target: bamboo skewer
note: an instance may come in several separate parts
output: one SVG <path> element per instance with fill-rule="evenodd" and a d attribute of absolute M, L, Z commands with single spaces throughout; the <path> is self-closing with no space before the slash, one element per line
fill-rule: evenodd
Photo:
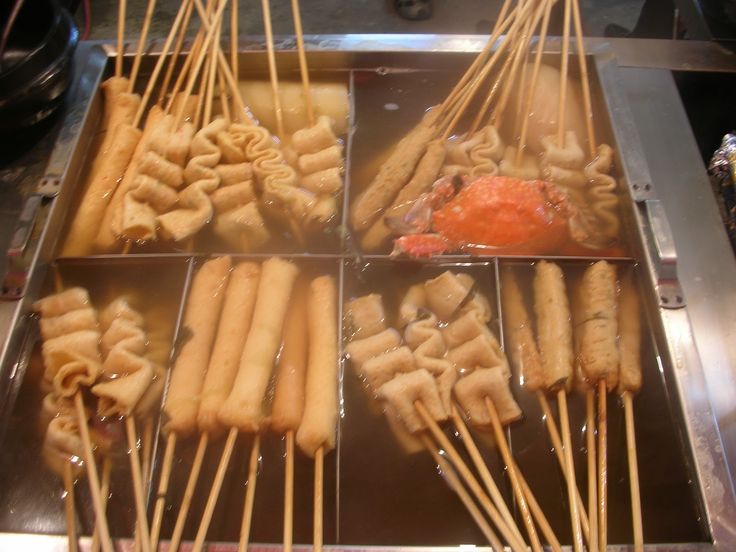
<path fill-rule="evenodd" d="M 482 105 L 472 123 L 469 131 L 468 132 L 468 136 L 472 136 L 480 126 L 481 123 L 484 117 L 489 111 L 493 101 L 500 88 L 501 83 L 502 83 L 511 64 L 512 59 L 509 55 L 498 74 L 498 76 L 491 87 Z"/>
<path fill-rule="evenodd" d="M 562 548 L 556 536 L 531 490 L 517 465 L 514 461 L 514 464 L 522 489 L 527 500 L 529 508 L 534 518 L 539 526 L 543 536 L 544 536 L 552 549 L 556 552 L 562 552 Z"/>
<path fill-rule="evenodd" d="M 519 540 L 505 522 L 502 517 L 489 498 L 483 491 L 480 485 L 455 448 L 421 402 L 417 401 L 414 406 L 435 439 L 445 451 L 463 480 L 489 517 L 514 552 L 526 551 L 527 547 L 523 540 Z"/>
<path fill-rule="evenodd" d="M 283 546 L 284 552 L 291 552 L 293 544 L 293 514 L 294 492 L 294 469 L 295 437 L 294 430 L 288 430 L 285 435 L 285 479 L 284 502 L 283 539 Z"/>
<path fill-rule="evenodd" d="M 313 552 L 322 552 L 323 536 L 323 499 L 324 477 L 324 448 L 320 446 L 315 453 L 314 462 L 315 469 L 314 474 L 313 518 Z"/>
<path fill-rule="evenodd" d="M 153 424 L 153 420 L 148 416 L 144 422 L 142 437 L 142 453 L 143 457 L 142 464 L 142 474 L 145 494 L 147 495 L 149 490 L 150 485 L 151 467 L 152 457 L 153 433 L 154 429 Z"/>
<path fill-rule="evenodd" d="M 218 67 L 218 84 L 220 93 L 219 94 L 223 116 L 228 121 L 232 121 L 229 102 L 226 90 L 225 82 L 225 78 L 221 70 Z"/>
<path fill-rule="evenodd" d="M 175 18 L 168 36 L 165 42 L 160 56 L 154 68 L 145 90 L 138 110 L 134 118 L 133 126 L 137 127 L 140 123 L 151 95 L 163 66 L 165 58 L 168 53 L 177 30 L 182 24 L 182 18 L 186 18 L 186 13 L 191 13 L 191 0 L 184 0 Z M 161 88 L 164 93 L 167 84 L 165 81 Z M 185 31 L 185 24 L 181 29 Z"/>
<path fill-rule="evenodd" d="M 570 27 L 570 13 L 571 9 L 570 0 L 564 0 L 564 14 L 563 35 L 561 61 L 561 68 L 560 87 L 558 109 L 558 122 L 557 147 L 564 147 L 565 129 L 566 93 L 567 87 L 568 63 Z"/>
<path fill-rule="evenodd" d="M 151 550 L 158 550 L 158 544 L 163 517 L 166 499 L 166 495 L 170 478 L 176 446 L 177 438 L 176 434 L 172 432 L 168 435 L 166 444 L 161 473 L 157 490 L 156 499 L 151 527 Z"/>
<path fill-rule="evenodd" d="M 463 486 L 451 465 L 436 449 L 431 440 L 426 434 L 421 434 L 420 438 L 424 446 L 430 453 L 440 469 L 450 487 L 456 492 L 473 519 L 490 544 L 493 550 L 498 551 L 503 551 L 504 547 L 480 511 L 471 497 Z"/>
<path fill-rule="evenodd" d="M 632 510 L 632 518 L 634 541 L 634 550 L 637 552 L 642 552 L 644 547 L 641 506 L 640 490 L 637 459 L 635 428 L 633 409 L 633 399 L 630 392 L 624 392 L 622 395 L 624 406 L 626 432 L 627 452 Z"/>
<path fill-rule="evenodd" d="M 247 552 L 250 539 L 250 535 L 258 471 L 258 465 L 260 457 L 260 434 L 255 434 L 252 446 L 249 463 L 249 469 L 247 483 L 247 487 L 244 502 L 244 509 L 242 518 L 238 552 Z"/>
<path fill-rule="evenodd" d="M 578 0 L 572 0 L 572 6 L 573 20 L 575 28 L 577 52 L 580 72 L 580 77 L 583 94 L 583 102 L 585 113 L 586 129 L 588 136 L 588 141 L 591 158 L 593 158 L 597 155 L 597 151 L 595 133 L 593 122 L 593 114 L 587 63 L 585 57 L 581 20 Z"/>
<path fill-rule="evenodd" d="M 104 552 L 113 552 L 113 548 L 108 526 L 101 498 L 100 482 L 94 457 L 81 391 L 77 391 L 74 396 L 74 400 L 77 413 L 80 435 L 82 441 L 84 454 L 84 459 L 87 469 L 89 486 L 96 518 L 97 524 L 99 528 L 101 545 Z"/>
<path fill-rule="evenodd" d="M 112 462 L 109 456 L 106 456 L 103 462 L 101 481 L 101 498 L 103 509 L 106 515 L 107 504 L 108 504 Z M 98 552 L 100 549 L 99 529 L 96 525 L 93 534 L 90 548 L 91 552 Z"/>
<path fill-rule="evenodd" d="M 315 122 L 314 112 L 310 84 L 309 74 L 304 45 L 303 33 L 301 17 L 300 13 L 299 0 L 291 0 L 297 45 L 300 73 L 304 91 L 304 98 L 308 121 L 309 126 L 313 126 Z"/>
<path fill-rule="evenodd" d="M 269 71 L 269 76 L 271 85 L 278 138 L 284 139 L 284 128 L 282 108 L 279 93 L 278 75 L 277 75 L 275 55 L 272 30 L 270 8 L 270 0 L 261 0 L 263 15 L 264 27 L 266 38 L 267 52 Z"/>
<path fill-rule="evenodd" d="M 541 552 L 542 548 L 531 516 L 526 498 L 520 484 L 515 465 L 506 441 L 497 411 L 490 398 L 486 397 L 485 400 L 486 407 L 491 418 L 492 426 L 499 450 L 506 464 L 508 472 L 512 485 L 529 538 L 532 550 L 536 552 Z"/>
<path fill-rule="evenodd" d="M 590 533 L 589 544 L 589 548 L 594 549 L 598 544 L 598 527 L 597 504 L 596 450 L 595 437 L 595 400 L 593 388 L 586 388 L 585 398 L 586 404 L 586 438 L 587 460 L 588 494 L 588 509 Z"/>
<path fill-rule="evenodd" d="M 128 92 L 131 93 L 134 91 L 135 85 L 140 67 L 143 52 L 147 38 L 151 21 L 157 0 L 149 0 L 142 25 L 138 44 L 133 64 L 130 75 L 130 82 Z"/>
<path fill-rule="evenodd" d="M 575 471 L 572 450 L 572 440 L 571 440 L 566 391 L 563 387 L 557 391 L 558 408 L 560 419 L 560 427 L 562 434 L 564 455 L 567 468 L 567 475 L 566 479 L 567 485 L 569 507 L 570 507 L 573 541 L 573 549 L 577 552 L 582 552 L 583 548 L 583 542 L 577 496 L 578 491 L 575 476 Z"/>
<path fill-rule="evenodd" d="M 170 542 L 170 550 L 178 550 L 181 541 L 184 528 L 201 470 L 202 465 L 208 442 L 208 433 L 203 433 L 200 437 L 194 459 L 180 507 Z"/>
<path fill-rule="evenodd" d="M 123 73 L 124 34 L 125 28 L 126 4 L 126 0 L 119 0 L 118 7 L 117 34 L 117 45 L 115 65 L 115 77 L 122 77 Z"/>
<path fill-rule="evenodd" d="M 230 52 L 231 56 L 231 68 L 236 81 L 238 78 L 239 73 L 238 58 L 238 42 L 239 38 L 238 27 L 238 0 L 232 0 L 231 5 L 231 23 L 230 32 L 231 48 Z"/>
<path fill-rule="evenodd" d="M 216 76 L 217 78 L 217 61 L 216 48 L 213 48 L 210 54 L 208 73 L 208 81 L 206 85 L 206 92 L 205 96 L 203 126 L 205 126 L 211 122 L 212 118 L 212 111 Z M 221 34 L 221 21 L 217 25 L 216 37 L 218 41 Z"/>
<path fill-rule="evenodd" d="M 229 432 L 223 452 L 211 488 L 205 508 L 196 536 L 194 543 L 192 548 L 193 552 L 199 552 L 203 549 L 206 537 L 212 518 L 214 511 L 232 454 L 238 434 L 237 428 L 231 428 Z"/>
<path fill-rule="evenodd" d="M 459 434 L 469 453 L 485 487 L 494 503 L 509 527 L 520 541 L 524 540 L 519 529 L 500 492 L 471 435 L 456 406 L 453 406 L 451 413 L 453 422 Z"/>
<path fill-rule="evenodd" d="M 607 543 L 607 430 L 607 392 L 605 380 L 601 380 L 598 384 L 598 492 L 598 515 L 599 547 L 602 551 L 606 549 Z"/>
<path fill-rule="evenodd" d="M 70 552 L 77 552 L 78 548 L 78 544 L 76 526 L 75 503 L 75 495 L 71 461 L 64 462 L 63 479 L 65 492 L 64 493 L 65 522 L 66 524 L 68 548 Z"/>
<path fill-rule="evenodd" d="M 553 0 L 546 0 L 545 10 L 538 40 L 538 44 L 536 53 L 529 87 L 526 92 L 525 101 L 525 105 L 522 113 L 529 114 L 531 110 L 531 106 L 541 64 L 541 60 L 547 35 L 551 11 Z M 519 140 L 516 151 L 515 162 L 518 166 L 521 162 L 523 153 L 526 147 L 526 136 L 528 131 L 529 117 L 523 117 Z"/>
<path fill-rule="evenodd" d="M 564 476 L 567 477 L 567 466 L 563 451 L 564 447 L 558 430 L 555 423 L 549 403 L 545 395 L 541 391 L 537 391 L 537 396 L 545 418 L 545 424 L 548 430 L 549 436 L 557 458 Z M 583 500 L 576 486 L 576 499 L 584 537 L 588 540 L 589 544 L 592 542 L 597 543 L 597 539 L 591 542 L 589 519 L 585 509 Z"/>
<path fill-rule="evenodd" d="M 156 103 L 162 105 L 167 90 L 170 83 L 173 72 L 182 49 L 184 40 L 193 10 L 193 4 L 191 0 L 185 0 L 182 6 L 186 5 L 183 17 L 183 21 L 180 27 L 172 55 L 167 66 L 166 72 L 158 95 Z"/>
<path fill-rule="evenodd" d="M 141 536 L 140 541 L 143 552 L 150 552 L 150 540 L 145 537 L 149 535 L 149 527 L 147 517 L 140 463 L 137 445 L 137 440 L 135 424 L 133 417 L 127 416 L 125 420 L 125 427 L 129 450 L 130 463 L 136 509 L 137 525 Z"/>

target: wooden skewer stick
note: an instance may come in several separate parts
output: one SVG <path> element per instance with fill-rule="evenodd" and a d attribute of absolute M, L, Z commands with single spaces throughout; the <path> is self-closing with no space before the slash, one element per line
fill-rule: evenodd
<path fill-rule="evenodd" d="M 304 91 L 304 98 L 309 127 L 315 125 L 315 119 L 311 92 L 308 68 L 305 51 L 302 24 L 300 12 L 299 0 L 291 0 L 294 22 L 301 78 Z"/>
<path fill-rule="evenodd" d="M 421 434 L 420 438 L 424 446 L 430 453 L 435 461 L 438 465 L 445 479 L 454 492 L 456 492 L 478 527 L 486 538 L 494 551 L 503 551 L 504 547 L 462 484 L 448 461 L 439 453 L 429 437 L 425 434 Z"/>
<path fill-rule="evenodd" d="M 71 461 L 64 462 L 63 479 L 65 491 L 64 495 L 65 519 L 67 532 L 68 548 L 70 552 L 78 552 L 78 544 L 76 526 L 74 482 L 72 472 L 72 465 Z"/>
<path fill-rule="evenodd" d="M 175 433 L 170 433 L 167 439 L 164 456 L 162 463 L 162 468 L 158 486 L 151 527 L 151 550 L 158 550 L 159 537 L 162 523 L 166 500 L 166 495 L 168 488 L 174 457 L 176 447 L 177 437 Z"/>
<path fill-rule="evenodd" d="M 117 36 L 117 47 L 115 65 L 115 77 L 122 77 L 123 73 L 124 34 L 125 30 L 126 4 L 126 0 L 119 0 L 118 7 Z"/>
<path fill-rule="evenodd" d="M 567 85 L 570 29 L 570 22 L 571 0 L 565 0 L 564 7 L 563 39 L 562 43 L 560 87 L 558 109 L 558 123 L 557 146 L 564 147 L 565 129 L 566 95 Z"/>
<path fill-rule="evenodd" d="M 219 96 L 223 115 L 226 121 L 229 122 L 231 121 L 231 117 L 230 106 L 226 89 L 225 78 L 222 71 L 218 68 L 217 72 L 218 76 Z"/>
<path fill-rule="evenodd" d="M 285 435 L 285 443 L 286 447 L 285 454 L 285 479 L 284 502 L 283 539 L 283 548 L 284 552 L 291 552 L 293 544 L 293 513 L 294 491 L 294 469 L 295 437 L 294 430 L 288 430 Z"/>
<path fill-rule="evenodd" d="M 452 406 L 451 414 L 454 424 L 462 440 L 466 447 L 486 489 L 497 508 L 510 528 L 519 540 L 523 542 L 523 537 L 496 484 L 487 466 L 484 461 L 474 440 L 456 406 Z"/>
<path fill-rule="evenodd" d="M 219 5 L 207 32 L 201 49 L 196 60 L 192 66 L 187 85 L 184 92 L 180 107 L 175 115 L 175 121 L 174 128 L 177 128 L 181 123 L 186 105 L 186 100 L 191 94 L 196 81 L 210 47 L 219 47 L 219 44 L 213 46 L 217 35 L 218 23 L 221 19 L 225 7 L 228 2 L 221 0 Z"/>
<path fill-rule="evenodd" d="M 231 17 L 230 40 L 231 69 L 236 80 L 237 80 L 239 75 L 238 56 L 238 43 L 239 39 L 238 24 L 238 0 L 232 0 L 231 5 Z"/>
<path fill-rule="evenodd" d="M 504 51 L 510 44 L 511 40 L 509 37 L 515 33 L 527 14 L 526 12 L 531 8 L 532 2 L 527 2 L 520 10 L 521 17 L 516 19 L 512 22 L 505 39 L 497 48 L 487 63 L 479 73 L 474 82 L 469 85 L 471 87 L 460 105 L 459 109 L 447 126 L 447 128 L 443 134 L 442 139 L 446 140 L 451 134 L 473 98 L 478 89 L 490 72 Z"/>
<path fill-rule="evenodd" d="M 588 507 L 590 534 L 589 543 L 589 549 L 595 549 L 598 545 L 598 527 L 597 502 L 596 450 L 595 435 L 595 404 L 594 389 L 588 388 L 585 395 L 586 405 L 586 438 L 587 460 L 588 494 Z"/>
<path fill-rule="evenodd" d="M 105 515 L 108 502 L 112 466 L 112 462 L 109 456 L 104 456 L 101 480 L 101 499 Z M 96 525 L 94 530 L 90 549 L 93 552 L 99 552 L 100 546 L 99 530 Z"/>
<path fill-rule="evenodd" d="M 237 112 L 233 116 L 233 120 L 245 120 L 252 124 L 253 122 L 243 101 L 238 85 L 228 64 L 224 54 L 218 44 L 216 44 L 220 69 L 225 78 L 226 82 L 235 101 L 236 108 Z M 210 29 L 210 24 L 205 15 L 205 11 L 203 6 L 201 0 L 193 0 L 196 8 L 202 20 L 202 24 L 205 29 Z"/>
<path fill-rule="evenodd" d="M 97 524 L 100 534 L 101 545 L 104 552 L 113 552 L 113 548 L 106 517 L 102 503 L 101 497 L 100 482 L 95 461 L 81 392 L 77 391 L 74 397 L 84 454 L 84 461 L 86 465 L 89 485 Z"/>
<path fill-rule="evenodd" d="M 586 128 L 588 136 L 589 150 L 592 159 L 597 155 L 597 150 L 594 126 L 593 125 L 593 114 L 587 63 L 585 57 L 584 44 L 579 5 L 579 0 L 572 0 L 572 11 L 576 37 L 576 45 L 579 64 L 581 84 L 583 93 L 583 102 L 585 113 Z"/>
<path fill-rule="evenodd" d="M 206 97 L 207 83 L 210 71 L 210 66 L 206 61 L 206 56 L 203 65 L 202 74 L 199 81 L 199 85 L 197 95 L 197 101 L 195 109 L 193 121 L 192 121 L 194 128 L 200 128 L 200 121 L 203 116 L 203 110 L 207 102 Z M 187 250 L 189 253 L 191 250 Z"/>
<path fill-rule="evenodd" d="M 545 10 L 539 35 L 537 48 L 529 87 L 526 91 L 524 106 L 522 113 L 527 115 L 531 112 L 531 107 L 541 65 L 541 61 L 548 30 L 551 11 L 553 0 L 546 0 Z M 515 158 L 515 164 L 520 165 L 522 160 L 523 153 L 526 147 L 526 139 L 530 117 L 526 116 L 522 118 L 522 124 L 519 136 L 520 136 Z"/>
<path fill-rule="evenodd" d="M 560 420 L 560 427 L 562 432 L 563 448 L 567 469 L 567 482 L 568 500 L 570 507 L 573 541 L 573 549 L 577 552 L 583 552 L 583 539 L 580 522 L 580 517 L 577 498 L 577 486 L 575 478 L 575 472 L 572 448 L 566 391 L 563 388 L 558 390 L 557 397 Z"/>
<path fill-rule="evenodd" d="M 173 75 L 174 69 L 180 56 L 187 30 L 193 11 L 193 4 L 190 0 L 186 0 L 182 3 L 182 7 L 186 5 L 182 23 L 179 29 L 178 34 L 172 55 L 167 66 L 166 72 L 159 91 L 156 103 L 162 105 L 167 91 Z"/>
<path fill-rule="evenodd" d="M 149 531 L 141 471 L 140 460 L 138 452 L 137 438 L 134 418 L 128 415 L 125 420 L 125 426 L 129 450 L 130 463 L 136 509 L 137 525 L 141 536 L 140 541 L 143 552 L 150 552 L 150 540 L 144 536 L 149 535 Z"/>
<path fill-rule="evenodd" d="M 150 416 L 145 419 L 143 428 L 142 439 L 142 453 L 143 457 L 142 462 L 142 474 L 145 494 L 147 495 L 149 490 L 150 482 L 152 455 L 153 441 L 154 421 Z"/>
<path fill-rule="evenodd" d="M 458 472 L 472 494 L 476 498 L 506 541 L 514 552 L 525 552 L 527 548 L 523 540 L 519 540 L 508 526 L 489 498 L 483 491 L 480 485 L 455 448 L 429 413 L 421 401 L 416 401 L 413 405 L 435 439 L 445 451 Z"/>
<path fill-rule="evenodd" d="M 163 66 L 165 60 L 177 31 L 186 12 L 191 13 L 191 0 L 184 0 L 176 16 L 158 59 L 145 90 L 139 107 L 134 118 L 133 126 L 137 127 L 139 125 L 151 95 Z"/>
<path fill-rule="evenodd" d="M 269 68 L 269 74 L 272 91 L 272 96 L 277 129 L 277 134 L 279 138 L 284 139 L 284 132 L 283 115 L 279 90 L 278 76 L 277 71 L 271 22 L 270 5 L 270 0 L 261 0 L 263 15 L 264 27 L 266 38 L 268 64 Z"/>
<path fill-rule="evenodd" d="M 638 472 L 635 427 L 633 408 L 633 399 L 631 393 L 625 391 L 622 396 L 624 405 L 627 447 L 627 452 L 632 510 L 632 518 L 634 541 L 634 548 L 635 552 L 643 552 L 644 547 L 639 479 Z"/>
<path fill-rule="evenodd" d="M 323 499 L 324 477 L 324 447 L 319 447 L 315 454 L 314 489 L 313 512 L 313 552 L 322 552 L 323 538 Z"/>
<path fill-rule="evenodd" d="M 554 552 L 562 552 L 562 548 L 548 521 L 521 472 L 517 464 L 514 462 L 515 469 L 530 510 L 534 518 L 539 526 L 543 536 L 547 539 L 547 541 Z"/>
<path fill-rule="evenodd" d="M 206 537 L 212 518 L 232 454 L 238 434 L 237 428 L 231 428 L 229 432 L 208 498 L 192 549 L 193 552 L 199 552 L 203 549 Z"/>
<path fill-rule="evenodd" d="M 130 93 L 134 92 L 135 85 L 140 67 L 143 52 L 146 42 L 154 10 L 155 10 L 156 0 L 149 0 L 147 6 L 143 22 L 135 56 L 130 76 L 130 81 L 128 91 Z"/>
<path fill-rule="evenodd" d="M 445 110 L 456 102 L 459 94 L 466 89 L 466 85 L 477 78 L 479 72 L 496 42 L 512 22 L 515 13 L 518 8 L 514 8 L 507 17 L 504 11 L 508 9 L 508 2 L 504 2 L 499 17 L 489 40 L 470 66 L 459 80 L 453 89 L 448 95 L 439 107 L 440 113 L 444 114 Z"/>
<path fill-rule="evenodd" d="M 256 487 L 258 472 L 258 466 L 260 458 L 260 434 L 255 434 L 253 442 L 250 457 L 246 493 L 245 495 L 244 506 L 238 550 L 238 552 L 247 552 L 249 543 Z"/>
<path fill-rule="evenodd" d="M 217 76 L 217 49 L 213 47 L 210 53 L 210 56 L 208 72 L 208 81 L 206 87 L 206 97 L 204 107 L 204 113 L 203 126 L 205 126 L 211 122 L 212 118 L 212 111 L 215 87 L 215 80 Z M 218 21 L 216 35 L 218 38 L 214 39 L 218 41 L 221 34 L 221 22 Z"/>
<path fill-rule="evenodd" d="M 525 495 L 521 487 L 515 465 L 508 446 L 498 414 L 495 407 L 490 398 L 486 397 L 485 403 L 491 419 L 493 431 L 496 439 L 498 448 L 507 467 L 508 473 L 531 544 L 532 549 L 536 552 L 541 552 L 542 548 L 533 521 Z"/>
<path fill-rule="evenodd" d="M 180 545 L 184 528 L 201 470 L 202 465 L 208 442 L 208 433 L 203 433 L 200 438 L 190 473 L 177 517 L 169 548 L 171 550 L 178 550 Z"/>
<path fill-rule="evenodd" d="M 537 396 L 541 407 L 544 414 L 545 422 L 552 445 L 564 476 L 567 478 L 567 465 L 565 460 L 563 443 L 553 417 L 549 403 L 545 395 L 541 391 L 537 391 Z M 597 538 L 593 541 L 588 540 L 591 538 L 589 532 L 590 528 L 588 516 L 585 510 L 583 501 L 578 489 L 576 487 L 576 493 L 578 506 L 578 510 L 580 515 L 583 534 L 588 542 L 597 543 Z"/>
<path fill-rule="evenodd" d="M 467 135 L 472 136 L 480 126 L 483 119 L 489 111 L 492 103 L 499 90 L 508 70 L 511 65 L 512 57 L 508 56 L 503 65 L 496 79 L 490 89 L 482 105 L 472 123 Z"/>
<path fill-rule="evenodd" d="M 598 385 L 598 498 L 598 513 L 599 547 L 601 551 L 605 550 L 607 545 L 607 445 L 607 392 L 605 380 L 601 380 Z"/>

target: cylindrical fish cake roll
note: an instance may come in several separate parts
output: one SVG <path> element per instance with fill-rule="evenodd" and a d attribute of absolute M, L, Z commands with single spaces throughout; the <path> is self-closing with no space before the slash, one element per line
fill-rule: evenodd
<path fill-rule="evenodd" d="M 502 425 L 506 425 L 521 418 L 522 412 L 512 395 L 507 379 L 500 368 L 483 368 L 475 371 L 469 375 L 457 381 L 454 388 L 455 396 L 471 422 L 476 426 L 491 426 L 491 417 L 484 399 L 489 398 L 495 407 Z"/>
<path fill-rule="evenodd" d="M 61 252 L 62 256 L 76 256 L 90 254 L 106 209 L 119 182 L 129 165 L 137 144 L 141 137 L 141 131 L 129 125 L 119 125 L 115 131 L 116 135 L 107 158 L 107 162 L 100 169 L 85 191 L 80 204 L 76 211 L 63 248 Z"/>
<path fill-rule="evenodd" d="M 307 309 L 307 287 L 304 281 L 299 280 L 295 285 L 287 312 L 283 333 L 283 344 L 278 366 L 276 383 L 271 415 L 271 428 L 278 433 L 284 433 L 297 430 L 301 421 L 304 409 L 308 346 Z"/>
<path fill-rule="evenodd" d="M 423 155 L 429 142 L 434 138 L 435 132 L 434 124 L 440 110 L 434 109 L 425 114 L 421 122 L 404 137 L 396 146 L 389 157 L 381 166 L 378 173 L 366 189 L 353 204 L 350 213 L 350 221 L 352 229 L 358 231 L 368 228 L 381 214 L 407 183 L 414 172 L 416 166 Z"/>
<path fill-rule="evenodd" d="M 352 300 L 347 303 L 344 308 L 344 313 L 351 340 L 362 339 L 376 334 L 386 329 L 386 318 L 381 295 L 379 294 L 370 294 Z"/>
<path fill-rule="evenodd" d="M 188 299 L 184 319 L 184 331 L 188 338 L 179 352 L 174 365 L 164 408 L 167 418 L 165 430 L 181 436 L 188 436 L 196 430 L 198 413 L 202 389 L 229 276 L 231 265 L 231 257 L 220 257 L 204 263 L 195 276 Z"/>
<path fill-rule="evenodd" d="M 347 356 L 353 365 L 359 368 L 362 364 L 372 358 L 397 348 L 401 343 L 401 335 L 394 328 L 389 328 L 381 332 L 366 338 L 351 341 L 345 348 Z"/>
<path fill-rule="evenodd" d="M 282 331 L 289 301 L 295 281 L 299 273 L 299 269 L 295 264 L 275 256 L 262 264 L 255 308 L 250 330 L 244 347 L 235 381 L 228 397 L 219 410 L 218 417 L 223 425 L 253 432 L 258 431 L 264 420 L 263 404 L 276 356 L 282 341 Z"/>
<path fill-rule="evenodd" d="M 428 306 L 441 320 L 448 320 L 453 316 L 468 297 L 472 290 L 464 285 L 462 280 L 455 274 L 448 270 L 444 272 L 438 277 L 425 281 L 425 288 Z"/>
<path fill-rule="evenodd" d="M 237 373 L 240 358 L 250 328 L 260 275 L 260 266 L 255 263 L 242 263 L 232 270 L 225 295 L 223 307 L 214 344 L 202 390 L 202 399 L 198 414 L 198 425 L 202 432 L 217 433 L 222 429 L 217 417 L 220 407 L 228 395 Z"/>
<path fill-rule="evenodd" d="M 618 389 L 619 393 L 629 392 L 636 393 L 640 390 L 642 383 L 641 348 L 641 315 L 637 290 L 632 276 L 628 275 L 620 280 L 621 288 L 619 297 L 618 330 L 619 336 L 620 368 Z"/>
<path fill-rule="evenodd" d="M 508 345 L 507 352 L 510 352 L 512 360 L 518 371 L 523 385 L 530 391 L 535 391 L 544 387 L 543 367 L 539 352 L 536 344 L 531 321 L 520 289 L 517 280 L 509 270 L 505 270 L 502 274 L 501 284 L 502 288 L 503 321 L 505 332 L 506 341 Z"/>
<path fill-rule="evenodd" d="M 537 319 L 537 329 L 539 353 L 542 361 L 542 378 L 544 386 L 547 390 L 555 390 L 560 387 L 567 387 L 571 384 L 574 355 L 573 354 L 571 317 L 563 273 L 558 265 L 544 261 L 536 262 L 533 285 L 534 293 L 534 308 Z"/>
<path fill-rule="evenodd" d="M 581 333 L 580 360 L 583 371 L 588 381 L 594 383 L 605 380 L 608 390 L 615 388 L 618 382 L 618 374 L 620 357 L 617 340 L 618 329 L 616 304 L 617 300 L 616 269 L 613 265 L 605 261 L 599 261 L 585 271 L 582 281 L 583 305 L 583 319 L 578 329 Z"/>
<path fill-rule="evenodd" d="M 296 436 L 297 443 L 303 452 L 311 457 L 320 447 L 326 452 L 334 448 L 338 415 L 338 371 L 339 367 L 337 335 L 337 290 L 333 276 L 321 276 L 311 281 L 308 301 L 309 357 L 306 381 L 304 414 Z"/>

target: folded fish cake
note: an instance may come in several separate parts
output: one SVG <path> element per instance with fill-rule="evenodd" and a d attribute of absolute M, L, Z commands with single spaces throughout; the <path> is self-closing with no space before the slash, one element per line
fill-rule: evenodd
<path fill-rule="evenodd" d="M 508 379 L 500 367 L 480 368 L 474 371 L 469 375 L 458 380 L 454 388 L 455 397 L 473 425 L 484 427 L 491 426 L 491 417 L 485 402 L 486 398 L 490 399 L 495 407 L 502 425 L 506 425 L 522 418 L 523 413 L 514 399 L 508 384 Z"/>
<path fill-rule="evenodd" d="M 426 429 L 426 425 L 420 416 L 415 406 L 415 402 L 421 402 L 435 421 L 440 422 L 446 420 L 449 414 L 445 409 L 435 380 L 427 370 L 420 369 L 405 374 L 401 374 L 381 386 L 378 390 L 379 397 L 389 403 L 391 408 L 402 421 L 408 430 L 413 433 Z"/>

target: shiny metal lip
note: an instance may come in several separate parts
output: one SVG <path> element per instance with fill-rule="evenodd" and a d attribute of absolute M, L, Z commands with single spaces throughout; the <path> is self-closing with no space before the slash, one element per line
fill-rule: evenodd
<path fill-rule="evenodd" d="M 650 311 L 650 323 L 661 338 L 661 351 L 675 374 L 674 389 L 682 410 L 704 521 L 711 538 L 710 543 L 648 544 L 646 550 L 736 550 L 736 497 L 724 443 L 721 419 L 715 414 L 706 383 L 711 368 L 703 364 L 693 333 L 693 324 L 687 308 L 665 308 L 657 300 L 658 280 L 653 251 L 661 251 L 656 242 L 648 249 L 648 237 L 640 234 L 641 248 L 635 256 L 647 272 L 655 306 Z M 676 44 L 669 41 L 590 40 L 586 42 L 594 60 L 611 120 L 612 129 L 621 151 L 623 170 L 628 184 L 651 182 L 646 160 L 637 148 L 639 138 L 624 96 L 615 88 L 617 66 L 680 69 L 735 67 L 733 56 L 712 43 Z M 467 54 L 480 50 L 485 41 L 479 36 L 401 35 L 322 35 L 305 37 L 308 50 L 318 58 L 324 55 L 326 68 L 347 70 L 355 62 L 359 68 L 384 66 L 392 61 L 404 66 L 411 55 L 433 52 L 436 56 L 422 56 L 423 64 L 431 65 L 432 61 L 444 55 Z M 0 303 L 0 332 L 4 336 L 0 360 L 0 419 L 6 419 L 9 413 L 3 408 L 10 404 L 22 378 L 25 328 L 31 301 L 37 296 L 57 245 L 58 234 L 75 191 L 71 190 L 52 201 L 43 230 L 32 251 L 28 291 L 22 300 Z M 68 111 L 47 171 L 65 182 L 72 180 L 83 161 L 82 153 L 93 123 L 90 113 L 99 107 L 97 88 L 113 48 L 101 42 L 81 43 L 75 58 L 75 82 L 70 93 Z M 55 550 L 65 547 L 64 537 L 7 533 L 0 536 L 0 548 L 16 549 L 27 545 L 36 549 Z M 632 215 L 637 228 L 647 227 L 645 201 L 657 201 L 656 190 L 632 201 Z M 461 550 L 466 547 L 410 547 L 326 546 L 332 550 L 360 551 L 403 550 Z M 240 40 L 241 56 L 262 55 L 264 48 L 263 38 L 246 38 Z M 339 253 L 324 255 L 299 254 L 286 256 L 292 258 L 350 260 L 351 256 Z M 486 262 L 492 258 L 452 257 L 440 259 L 453 264 Z M 283 51 L 295 50 L 293 37 L 278 37 L 277 48 Z M 178 257 L 192 259 L 197 255 L 172 254 L 156 256 L 141 255 L 132 260 Z M 212 543 L 209 550 L 233 550 L 237 545 Z M 546 49 L 550 53 L 559 52 L 559 41 L 551 40 Z M 253 549 L 267 551 L 280 549 L 278 545 L 254 545 Z M 101 256 L 78 261 L 89 262 L 111 260 L 117 256 Z M 608 550 L 629 550 L 631 546 L 610 545 Z M 154 56 L 161 45 L 159 40 L 148 51 Z M 384 260 L 387 256 L 365 256 L 366 260 Z M 697 68 L 690 60 L 699 56 L 700 64 Z M 341 297 L 343 267 L 340 262 Z"/>

